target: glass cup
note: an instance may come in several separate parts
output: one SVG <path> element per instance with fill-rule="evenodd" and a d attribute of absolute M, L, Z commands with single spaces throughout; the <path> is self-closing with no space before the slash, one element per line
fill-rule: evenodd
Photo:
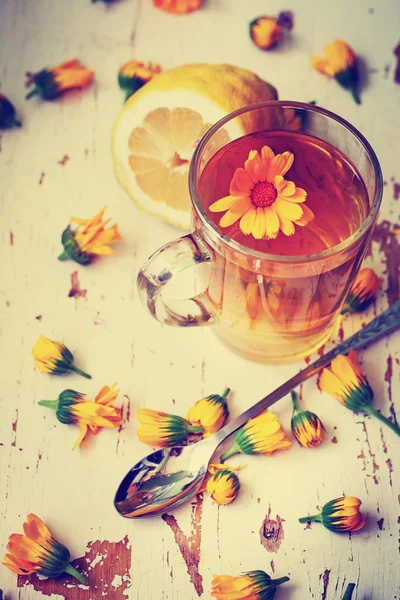
<path fill-rule="evenodd" d="M 246 358 L 267 363 L 279 363 L 292 361 L 311 354 L 325 343 L 331 334 L 350 288 L 362 262 L 378 213 L 383 189 L 382 174 L 376 155 L 362 134 L 342 118 L 322 108 L 296 102 L 274 101 L 244 107 L 223 118 L 206 133 L 197 146 L 190 165 L 189 184 L 193 232 L 165 245 L 150 257 L 138 275 L 138 287 L 141 299 L 150 312 L 159 322 L 180 327 L 211 325 L 215 334 L 229 349 Z M 205 166 L 215 153 L 227 143 L 248 134 L 269 131 L 293 131 L 295 122 L 295 130 L 328 143 L 347 157 L 355 165 L 365 184 L 369 205 L 366 217 L 355 232 L 339 244 L 314 254 L 299 256 L 282 256 L 253 251 L 230 238 L 209 219 L 199 199 L 198 183 Z M 187 299 L 166 297 L 172 287 L 180 287 L 180 273 L 190 271 L 201 290 Z"/>

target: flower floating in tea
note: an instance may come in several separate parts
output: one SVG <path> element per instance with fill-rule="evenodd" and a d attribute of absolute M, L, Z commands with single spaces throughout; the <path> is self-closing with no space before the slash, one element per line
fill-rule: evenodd
<path fill-rule="evenodd" d="M 316 522 L 321 522 L 328 530 L 335 532 L 343 532 L 360 530 L 364 526 L 366 521 L 365 516 L 361 513 L 359 508 L 362 503 L 360 499 L 349 496 L 345 496 L 333 500 L 325 504 L 319 514 L 300 518 L 299 523 Z"/>
<path fill-rule="evenodd" d="M 278 586 L 290 580 L 289 577 L 284 577 L 273 579 L 266 573 L 260 570 L 255 570 L 236 577 L 225 575 L 214 575 L 211 586 L 212 586 L 211 596 L 219 600 L 230 600 L 237 599 L 250 600 L 254 599 L 267 600 L 273 600 Z"/>
<path fill-rule="evenodd" d="M 158 8 L 167 12 L 178 14 L 184 14 L 192 12 L 200 8 L 203 4 L 203 0 L 153 0 L 153 5 Z"/>
<path fill-rule="evenodd" d="M 222 462 L 235 454 L 239 453 L 248 454 L 261 454 L 268 456 L 279 450 L 284 450 L 290 447 L 291 443 L 287 437 L 276 415 L 266 411 L 251 419 L 242 427 L 235 434 L 232 446 L 221 457 Z"/>
<path fill-rule="evenodd" d="M 345 89 L 351 92 L 353 98 L 357 104 L 361 103 L 358 91 L 358 72 L 356 55 L 350 46 L 345 42 L 341 40 L 337 40 L 324 46 L 324 50 L 325 58 L 314 56 L 311 61 L 312 68 L 330 77 L 334 77 L 337 82 Z"/>
<path fill-rule="evenodd" d="M 224 424 L 229 414 L 228 406 L 226 399 L 231 389 L 227 388 L 222 396 L 216 394 L 208 396 L 196 402 L 189 411 L 186 416 L 186 420 L 191 424 L 203 428 L 204 432 L 204 437 L 208 437 L 218 431 Z"/>
<path fill-rule="evenodd" d="M 364 268 L 357 274 L 352 287 L 346 299 L 344 306 L 342 310 L 342 314 L 349 312 L 352 313 L 361 312 L 367 308 L 376 298 L 378 292 L 382 284 L 383 280 L 379 278 L 371 268 Z"/>
<path fill-rule="evenodd" d="M 203 434 L 204 428 L 200 426 L 191 425 L 187 420 L 179 416 L 169 414 L 165 412 L 149 409 L 138 409 L 137 418 L 140 424 L 137 433 L 140 440 L 144 443 L 152 446 L 169 447 L 182 444 L 190 434 Z"/>
<path fill-rule="evenodd" d="M 351 350 L 347 356 L 343 355 L 338 355 L 332 360 L 330 368 L 323 369 L 319 377 L 318 386 L 321 390 L 327 392 L 352 411 L 364 411 L 375 417 L 388 426 L 400 437 L 400 428 L 396 422 L 391 421 L 379 413 L 372 405 L 374 397 L 373 391 L 367 380 L 366 376 L 361 372 L 358 362 L 358 356 L 356 350 Z"/>
<path fill-rule="evenodd" d="M 119 390 L 115 390 L 116 383 L 111 386 L 103 386 L 92 402 L 84 399 L 85 395 L 73 390 L 64 390 L 59 396 L 57 400 L 43 400 L 39 401 L 39 405 L 55 410 L 57 418 L 62 424 L 77 424 L 80 428 L 80 435 L 77 441 L 73 447 L 73 450 L 83 442 L 89 429 L 95 436 L 102 427 L 113 428 L 117 427 L 120 421 L 120 409 L 113 406 L 113 405 L 119 394 Z"/>
<path fill-rule="evenodd" d="M 33 87 L 25 97 L 29 99 L 38 93 L 42 99 L 49 100 L 53 100 L 71 90 L 84 88 L 90 85 L 95 75 L 96 74 L 85 67 L 76 59 L 72 59 L 50 68 L 46 68 L 36 73 L 27 73 L 27 87 Z"/>
<path fill-rule="evenodd" d="M 118 78 L 119 87 L 126 93 L 126 100 L 145 84 L 155 76 L 160 73 L 162 69 L 159 65 L 153 65 L 150 61 L 147 66 L 143 63 L 135 60 L 131 60 L 122 65 L 119 71 Z"/>
<path fill-rule="evenodd" d="M 65 251 L 57 259 L 62 260 L 71 259 L 81 265 L 88 265 L 97 257 L 101 255 L 112 255 L 115 251 L 109 246 L 122 239 L 119 233 L 117 223 L 106 229 L 106 226 L 111 219 L 103 220 L 103 216 L 106 209 L 104 208 L 96 215 L 91 219 L 72 218 L 72 222 L 79 226 L 74 230 L 69 226 L 64 230 L 61 240 Z"/>
<path fill-rule="evenodd" d="M 293 415 L 291 421 L 291 429 L 294 436 L 300 445 L 306 448 L 312 448 L 320 445 L 323 439 L 324 433 L 324 427 L 321 421 L 317 415 L 310 411 L 303 411 L 300 407 L 298 402 L 296 393 L 292 392 L 291 394 L 293 406 Z"/>
<path fill-rule="evenodd" d="M 21 127 L 21 122 L 17 119 L 16 114 L 15 108 L 5 95 L 0 94 L 0 129 L 6 129 L 14 127 Z"/>
<path fill-rule="evenodd" d="M 252 235 L 256 239 L 275 239 L 280 231 L 289 236 L 295 234 L 295 225 L 305 226 L 314 218 L 314 214 L 305 204 L 307 194 L 305 190 L 296 186 L 293 182 L 284 179 L 284 175 L 288 172 L 294 161 L 294 154 L 288 151 L 275 155 L 272 149 L 268 146 L 264 146 L 261 151 L 251 150 L 243 168 L 237 168 L 230 184 L 229 195 L 213 203 L 209 208 L 211 212 L 225 212 L 219 223 L 220 227 L 228 227 L 239 221 L 240 230 L 246 235 Z"/>
<path fill-rule="evenodd" d="M 268 50 L 274 47 L 279 41 L 281 39 L 282 31 L 277 19 L 265 16 L 261 16 L 251 21 L 249 26 L 251 39 L 258 48 L 262 50 Z"/>
<path fill-rule="evenodd" d="M 35 361 L 36 365 L 40 371 L 53 374 L 60 375 L 73 371 L 91 380 L 91 376 L 75 366 L 73 363 L 74 358 L 69 349 L 61 342 L 51 340 L 42 334 L 35 344 L 31 351 Z"/>
<path fill-rule="evenodd" d="M 7 553 L 2 564 L 18 575 L 29 575 L 33 573 L 37 573 L 49 578 L 55 578 L 59 576 L 63 573 L 67 573 L 75 578 L 83 584 L 87 586 L 87 579 L 80 573 L 69 563 L 70 557 L 70 553 L 68 549 L 54 538 L 44 522 L 34 514 L 29 514 L 23 526 L 25 535 L 17 534 L 13 534 L 9 537 L 8 544 L 6 548 Z"/>

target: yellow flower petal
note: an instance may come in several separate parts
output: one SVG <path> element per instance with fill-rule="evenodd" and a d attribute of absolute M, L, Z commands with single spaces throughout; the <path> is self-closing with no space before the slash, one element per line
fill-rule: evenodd
<path fill-rule="evenodd" d="M 212 212 L 220 212 L 228 210 L 232 204 L 236 199 L 236 198 L 229 195 L 227 196 L 222 198 L 218 200 L 209 206 L 209 210 Z"/>
<path fill-rule="evenodd" d="M 269 207 L 264 209 L 264 214 L 266 231 L 266 235 L 268 239 L 274 239 L 277 237 L 279 230 L 279 219 L 277 213 Z"/>
<path fill-rule="evenodd" d="M 327 393 L 331 395 L 344 405 L 343 399 L 346 391 L 344 386 L 341 380 L 328 369 L 323 369 L 319 377 L 318 384 L 319 388 Z"/>
<path fill-rule="evenodd" d="M 301 218 L 303 214 L 302 207 L 298 204 L 289 202 L 289 201 L 282 198 L 278 197 L 274 203 L 271 207 L 280 216 L 284 218 L 289 220 L 294 221 Z"/>
<path fill-rule="evenodd" d="M 234 214 L 238 214 L 241 216 L 247 212 L 251 207 L 252 203 L 249 197 L 243 197 L 245 198 L 240 198 L 234 201 L 231 206 L 230 208 L 230 212 Z"/>
<path fill-rule="evenodd" d="M 327 60 L 321 57 L 315 56 L 311 58 L 311 66 L 313 69 L 318 71 L 330 77 L 333 77 L 335 73 L 334 72 L 332 68 L 329 64 Z"/>
<path fill-rule="evenodd" d="M 252 180 L 244 168 L 237 168 L 230 185 L 230 194 L 234 196 L 239 196 L 248 195 L 253 186 Z"/>
<path fill-rule="evenodd" d="M 340 380 L 346 387 L 358 387 L 360 382 L 358 375 L 355 370 L 352 363 L 347 356 L 339 355 L 334 358 L 331 364 L 331 369 L 334 375 L 336 375 Z"/>
<path fill-rule="evenodd" d="M 305 201 L 307 197 L 307 192 L 303 189 L 295 186 L 293 192 L 289 193 L 289 191 L 287 187 L 284 191 L 285 192 L 280 192 L 283 197 L 287 200 L 291 202 L 301 203 L 305 202 Z M 293 182 L 288 182 L 291 183 Z M 292 189 L 291 187 L 290 190 Z"/>
<path fill-rule="evenodd" d="M 268 170 L 267 177 L 268 181 L 273 181 L 276 176 L 280 175 L 282 176 L 289 170 L 293 163 L 294 159 L 293 153 L 288 151 L 277 155 L 271 160 Z"/>
<path fill-rule="evenodd" d="M 247 212 L 241 219 L 240 222 L 240 228 L 242 232 L 246 235 L 248 235 L 252 233 L 257 213 L 255 208 L 251 207 Z"/>
<path fill-rule="evenodd" d="M 292 236 L 295 232 L 294 222 L 284 217 L 280 214 L 279 215 L 278 213 L 280 230 L 287 236 Z"/>
<path fill-rule="evenodd" d="M 235 223 L 236 221 L 240 219 L 242 215 L 239 213 L 233 213 L 229 211 L 227 211 L 222 217 L 220 221 L 219 222 L 220 227 L 228 227 Z"/>
<path fill-rule="evenodd" d="M 253 235 L 255 239 L 261 239 L 265 236 L 266 226 L 264 210 L 263 208 L 257 208 L 255 222 L 254 221 L 253 231 Z"/>
<path fill-rule="evenodd" d="M 314 214 L 311 210 L 306 204 L 302 204 L 303 215 L 302 215 L 301 219 L 295 221 L 295 224 L 299 226 L 305 226 L 315 218 Z"/>

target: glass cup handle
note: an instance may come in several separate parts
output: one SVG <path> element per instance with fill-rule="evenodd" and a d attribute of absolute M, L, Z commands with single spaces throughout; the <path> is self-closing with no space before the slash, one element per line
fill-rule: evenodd
<path fill-rule="evenodd" d="M 184 327 L 213 324 L 215 317 L 211 309 L 211 304 L 204 292 L 185 300 L 178 299 L 165 302 L 163 298 L 163 290 L 174 276 L 186 269 L 204 263 L 211 263 L 213 259 L 211 252 L 194 232 L 167 244 L 154 253 L 143 266 L 138 275 L 137 282 L 140 299 L 154 318 L 160 322 L 168 325 Z"/>

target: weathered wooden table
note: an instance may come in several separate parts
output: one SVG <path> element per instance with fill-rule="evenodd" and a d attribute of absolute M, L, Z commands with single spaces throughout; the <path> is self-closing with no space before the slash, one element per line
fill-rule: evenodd
<path fill-rule="evenodd" d="M 275 85 L 281 98 L 317 102 L 350 120 L 369 139 L 381 160 L 385 179 L 383 206 L 366 263 L 385 278 L 377 302 L 363 315 L 346 317 L 326 350 L 399 298 L 399 245 L 390 227 L 399 220 L 400 174 L 399 169 L 400 87 L 394 83 L 399 12 L 398 0 L 287 3 L 283 2 L 208 0 L 203 10 L 178 18 L 154 9 L 150 0 L 122 0 L 111 5 L 83 0 L 55 1 L 0 0 L 0 89 L 13 100 L 24 123 L 21 129 L 0 133 L 1 285 L 0 289 L 1 323 L 0 447 L 1 465 L 1 544 L 5 547 L 9 533 L 20 532 L 27 513 L 36 512 L 71 550 L 75 564 L 88 573 L 90 588 L 77 585 L 65 576 L 56 581 L 17 577 L 1 566 L 0 585 L 7 600 L 31 600 L 45 596 L 79 599 L 187 600 L 201 596 L 209 599 L 212 573 L 236 574 L 257 568 L 291 579 L 277 594 L 281 600 L 339 600 L 348 582 L 357 582 L 356 600 L 399 599 L 400 572 L 398 539 L 400 464 L 399 439 L 370 418 L 353 414 L 318 390 L 314 379 L 302 387 L 302 399 L 307 407 L 318 412 L 327 428 L 326 441 L 317 450 L 304 450 L 295 443 L 290 450 L 270 458 L 256 457 L 245 459 L 240 497 L 232 505 L 219 508 L 201 495 L 190 505 L 154 520 L 124 521 L 111 505 L 115 489 L 128 468 L 150 450 L 136 439 L 136 410 L 143 406 L 184 414 L 190 404 L 204 395 L 232 387 L 231 413 L 233 417 L 303 367 L 305 363 L 271 367 L 248 363 L 219 346 L 210 329 L 180 330 L 161 326 L 145 313 L 137 298 L 136 275 L 141 264 L 154 249 L 181 233 L 137 210 L 114 180 L 110 155 L 110 129 L 124 97 L 116 85 L 117 68 L 130 58 L 161 63 L 164 69 L 186 62 L 229 62 L 252 70 Z M 68 386 L 92 396 L 115 381 L 119 383 L 124 425 L 118 430 L 103 431 L 80 449 L 71 451 L 79 430 L 58 423 L 53 413 L 36 405 L 40 399 L 53 399 Z M 72 216 L 91 217 L 106 203 L 124 238 L 113 258 L 105 258 L 86 269 L 70 262 L 59 263 L 60 235 Z M 76 56 L 97 73 L 92 88 L 54 103 L 24 100 L 24 74 Z M 338 36 L 349 42 L 361 57 L 365 84 L 360 107 L 341 88 L 310 69 L 309 58 Z M 399 333 L 362 353 L 362 364 L 376 393 L 376 405 L 386 416 L 399 399 Z M 360 534 L 335 536 L 316 523 L 310 528 L 300 525 L 297 519 L 343 493 L 360 497 L 369 522 Z M 93 375 L 91 382 L 74 375 L 59 379 L 36 371 L 30 351 L 40 333 L 64 341 L 76 353 L 77 363 Z M 275 14 L 284 9 L 295 10 L 295 26 L 290 39 L 274 52 L 262 53 L 248 39 L 248 21 L 263 13 Z M 290 434 L 291 402 L 283 399 L 275 409 Z M 71 298 L 71 278 L 77 272 L 81 293 Z"/>

